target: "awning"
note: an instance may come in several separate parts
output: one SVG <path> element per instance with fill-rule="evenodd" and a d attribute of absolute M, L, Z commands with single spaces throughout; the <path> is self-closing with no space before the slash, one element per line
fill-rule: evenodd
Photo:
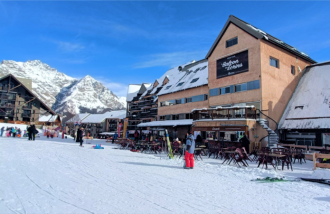
<path fill-rule="evenodd" d="M 192 125 L 193 120 L 191 119 L 186 119 L 184 120 L 174 120 L 158 121 L 154 121 L 145 123 L 141 123 L 136 126 L 138 127 L 166 127 L 170 126 L 172 127 L 179 126 Z"/>
<path fill-rule="evenodd" d="M 101 132 L 103 133 L 99 133 L 99 135 L 114 135 L 116 133 L 114 132 Z"/>

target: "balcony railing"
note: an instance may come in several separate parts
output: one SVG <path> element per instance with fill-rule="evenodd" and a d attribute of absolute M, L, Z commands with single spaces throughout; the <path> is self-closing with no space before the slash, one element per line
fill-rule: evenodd
<path fill-rule="evenodd" d="M 255 108 L 253 107 L 248 106 L 244 107 L 237 107 L 233 106 L 235 107 L 218 108 L 202 109 L 198 109 L 193 111 L 193 120 L 197 120 L 210 119 L 214 120 L 215 119 L 224 119 L 228 120 L 233 119 L 258 119 L 259 117 Z"/>
<path fill-rule="evenodd" d="M 7 103 L 1 103 L 0 106 L 2 108 L 14 108 L 15 106 L 15 104 Z"/>
<path fill-rule="evenodd" d="M 25 109 L 32 109 L 32 106 L 28 105 L 23 105 L 22 108 Z"/>
<path fill-rule="evenodd" d="M 21 115 L 23 118 L 26 117 L 31 117 L 31 113 L 22 113 Z"/>
<path fill-rule="evenodd" d="M 16 98 L 16 96 L 14 95 L 0 95 L 0 100 L 15 100 Z"/>

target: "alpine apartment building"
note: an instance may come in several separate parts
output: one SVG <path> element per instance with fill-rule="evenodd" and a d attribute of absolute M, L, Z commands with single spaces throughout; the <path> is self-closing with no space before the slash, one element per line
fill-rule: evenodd
<path fill-rule="evenodd" d="M 277 142 L 277 125 L 289 100 L 293 93 L 302 75 L 302 71 L 305 67 L 315 63 L 308 55 L 299 51 L 295 48 L 257 28 L 231 15 L 207 54 L 205 59 L 176 67 L 166 72 L 159 81 L 166 79 L 166 83 L 162 82 L 162 89 L 157 93 L 158 107 L 157 122 L 141 123 L 137 127 L 166 126 L 162 121 L 175 120 L 191 120 L 192 131 L 201 131 L 204 138 L 219 139 L 224 136 L 228 136 L 223 132 L 228 132 L 229 136 L 235 134 L 245 134 L 249 137 L 251 142 L 265 142 L 270 141 Z M 181 134 L 176 133 L 176 136 L 184 137 L 184 132 L 180 130 Z M 168 126 L 175 127 L 179 125 L 174 122 Z M 227 140 L 234 140 L 230 136 Z"/>

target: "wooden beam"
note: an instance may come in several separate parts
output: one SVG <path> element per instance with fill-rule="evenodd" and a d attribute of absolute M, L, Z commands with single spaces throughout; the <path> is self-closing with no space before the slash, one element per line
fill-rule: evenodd
<path fill-rule="evenodd" d="M 19 84 L 19 85 L 14 87 L 10 89 L 9 90 L 9 91 L 21 86 L 21 84 Z"/>

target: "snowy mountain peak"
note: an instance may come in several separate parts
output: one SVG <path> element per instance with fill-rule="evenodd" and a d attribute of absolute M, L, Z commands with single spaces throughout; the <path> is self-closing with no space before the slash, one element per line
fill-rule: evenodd
<path fill-rule="evenodd" d="M 88 75 L 79 80 L 66 75 L 49 66 L 49 65 L 38 60 L 30 60 L 26 62 L 17 62 L 10 60 L 3 60 L 0 65 L 0 77 L 11 73 L 17 77 L 32 79 L 32 84 L 33 92 L 43 101 L 56 112 L 63 113 L 68 112 L 72 114 L 81 113 L 79 111 L 90 112 L 114 109 L 121 109 L 125 108 L 121 100 L 100 82 Z"/>

